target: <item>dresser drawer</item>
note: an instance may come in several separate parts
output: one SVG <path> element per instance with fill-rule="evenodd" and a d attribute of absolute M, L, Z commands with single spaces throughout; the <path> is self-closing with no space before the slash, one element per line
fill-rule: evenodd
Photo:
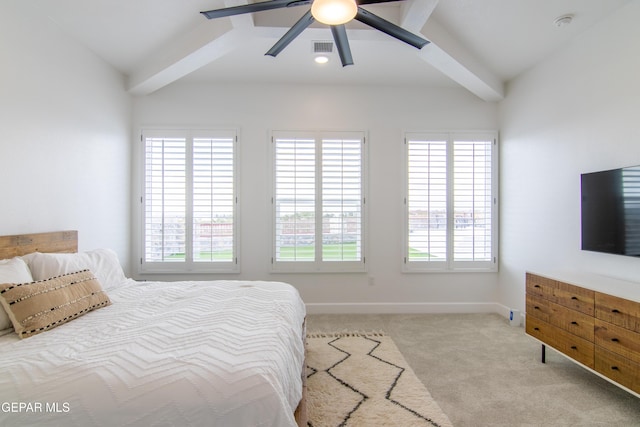
<path fill-rule="evenodd" d="M 526 310 L 527 316 L 532 316 L 565 330 L 577 336 L 592 342 L 594 341 L 594 318 L 584 313 L 569 309 L 560 305 L 533 295 L 526 295 Z"/>
<path fill-rule="evenodd" d="M 594 308 L 595 292 L 591 290 L 559 281 L 536 275 L 532 273 L 527 273 L 526 278 L 526 293 L 546 299 L 558 304 L 581 312 L 591 316 L 594 316 Z"/>
<path fill-rule="evenodd" d="M 608 350 L 640 364 L 640 333 L 634 332 L 624 328 L 596 319 L 595 322 L 595 344 Z"/>
<path fill-rule="evenodd" d="M 540 297 L 546 299 L 550 299 L 553 295 L 554 290 L 557 288 L 557 281 L 541 276 L 531 273 L 526 273 L 526 291 L 527 295 L 532 295 Z"/>
<path fill-rule="evenodd" d="M 527 315 L 526 320 L 526 333 L 547 344 L 577 361 L 591 368 L 594 368 L 594 346 L 593 342 L 588 341 L 532 316 Z"/>
<path fill-rule="evenodd" d="M 640 303 L 605 294 L 596 292 L 595 301 L 595 309 L 596 307 L 595 317 L 618 326 L 640 333 Z"/>
<path fill-rule="evenodd" d="M 595 370 L 603 375 L 624 386 L 640 394 L 640 364 L 636 363 L 617 354 L 606 350 L 596 345 L 595 350 Z"/>

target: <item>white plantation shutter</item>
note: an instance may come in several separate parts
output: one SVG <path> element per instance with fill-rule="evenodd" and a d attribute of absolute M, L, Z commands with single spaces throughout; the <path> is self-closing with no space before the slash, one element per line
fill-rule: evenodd
<path fill-rule="evenodd" d="M 182 137 L 148 137 L 145 142 L 145 257 L 147 261 L 160 262 L 185 262 L 186 229 L 186 139 Z"/>
<path fill-rule="evenodd" d="M 407 202 L 408 214 L 409 262 L 422 261 L 447 262 L 447 144 L 446 140 L 429 140 L 415 139 L 408 141 L 408 193 Z"/>
<path fill-rule="evenodd" d="M 315 225 L 316 209 L 316 142 L 312 136 L 288 136 L 284 134 L 274 139 L 275 163 L 275 258 L 276 262 L 285 261 L 311 262 L 315 261 L 315 239 L 316 229 Z"/>
<path fill-rule="evenodd" d="M 234 136 L 230 135 L 226 137 L 210 138 L 193 138 L 193 262 L 232 262 L 234 258 L 233 248 L 234 230 L 235 197 L 234 182 Z"/>
<path fill-rule="evenodd" d="M 491 261 L 493 255 L 492 246 L 492 214 L 493 210 L 492 175 L 492 152 L 493 140 L 467 140 L 455 139 L 453 143 L 453 181 L 454 185 L 453 198 L 454 226 L 453 230 L 454 262 Z"/>
<path fill-rule="evenodd" d="M 495 271 L 497 264 L 497 148 L 495 133 L 461 133 L 429 134 L 407 133 L 405 138 L 407 179 L 405 205 L 405 271 L 458 270 Z"/>
<path fill-rule="evenodd" d="M 364 271 L 363 233 L 364 175 L 364 136 L 362 132 L 273 132 L 274 171 L 274 247 L 273 268 L 277 271 Z"/>
<path fill-rule="evenodd" d="M 170 130 L 144 130 L 143 138 L 145 169 L 143 205 L 143 254 L 141 258 L 141 272 L 237 272 L 236 245 L 237 225 L 235 219 L 237 199 L 235 193 L 235 154 L 236 132 L 225 130 L 195 131 L 174 129 Z"/>
<path fill-rule="evenodd" d="M 323 246 L 322 255 L 322 261 L 361 261 L 362 257 L 362 162 L 362 138 L 348 139 L 322 138 L 322 242 Z"/>

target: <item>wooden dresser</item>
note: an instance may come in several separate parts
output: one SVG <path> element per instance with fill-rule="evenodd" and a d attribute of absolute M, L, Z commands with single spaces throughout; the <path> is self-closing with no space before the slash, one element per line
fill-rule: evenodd
<path fill-rule="evenodd" d="M 526 333 L 542 342 L 542 362 L 545 362 L 545 346 L 548 345 L 601 376 L 640 397 L 640 298 L 636 300 L 624 299 L 614 295 L 625 294 L 640 295 L 640 283 L 634 284 L 607 278 L 588 277 L 578 281 L 550 277 L 527 272 L 526 277 Z"/>

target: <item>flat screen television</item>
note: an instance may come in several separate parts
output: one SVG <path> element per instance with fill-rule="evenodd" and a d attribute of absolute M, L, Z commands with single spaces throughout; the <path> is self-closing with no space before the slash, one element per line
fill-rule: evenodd
<path fill-rule="evenodd" d="M 622 168 L 581 174 L 581 246 L 583 250 L 631 256 L 640 257 L 640 165 Z"/>

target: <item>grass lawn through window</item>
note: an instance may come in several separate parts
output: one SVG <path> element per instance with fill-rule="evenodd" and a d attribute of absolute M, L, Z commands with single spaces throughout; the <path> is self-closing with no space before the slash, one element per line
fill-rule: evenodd
<path fill-rule="evenodd" d="M 322 248 L 324 261 L 360 261 L 360 253 L 356 242 L 341 244 L 324 244 Z M 278 259 L 280 261 L 314 261 L 315 255 L 315 245 L 301 245 L 299 246 L 281 246 Z"/>

